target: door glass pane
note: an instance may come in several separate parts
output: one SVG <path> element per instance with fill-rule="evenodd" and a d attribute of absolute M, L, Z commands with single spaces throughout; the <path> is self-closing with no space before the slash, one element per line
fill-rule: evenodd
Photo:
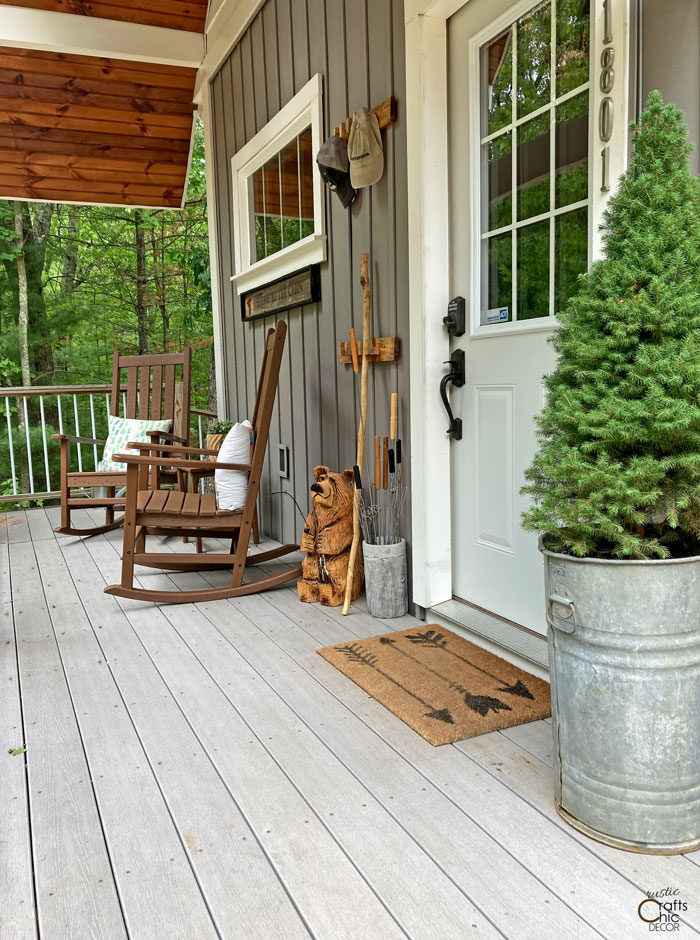
<path fill-rule="evenodd" d="M 517 128 L 517 216 L 520 221 L 550 210 L 549 177 L 550 149 L 550 111 L 525 123 Z"/>
<path fill-rule="evenodd" d="M 482 136 L 487 136 L 512 122 L 512 27 L 488 44 L 481 48 L 481 62 L 482 86 L 485 91 L 486 99 L 485 106 L 482 110 Z"/>
<path fill-rule="evenodd" d="M 522 320 L 549 316 L 549 238 L 550 220 L 546 219 L 539 222 L 520 228 L 517 233 L 517 319 Z"/>
<path fill-rule="evenodd" d="M 588 198 L 588 93 L 585 92 L 568 100 L 556 108 L 555 129 L 555 160 L 556 164 L 555 187 L 555 206 L 557 208 Z"/>
<path fill-rule="evenodd" d="M 482 221 L 482 230 L 489 231 L 511 224 L 512 220 L 512 134 L 508 132 L 482 145 L 482 158 L 484 162 L 486 177 L 484 189 L 486 193 L 485 217 Z"/>
<path fill-rule="evenodd" d="M 482 305 L 481 324 L 486 325 L 510 321 L 512 317 L 512 233 L 508 232 L 503 234 L 482 240 Z"/>
<path fill-rule="evenodd" d="M 556 11 L 557 24 L 556 65 L 557 70 L 556 93 L 558 97 L 589 80 L 590 0 L 557 0 Z"/>
<path fill-rule="evenodd" d="M 522 117 L 549 102 L 550 98 L 551 66 L 551 10 L 549 0 L 545 0 L 517 22 L 517 117 Z"/>
<path fill-rule="evenodd" d="M 588 250 L 588 207 L 582 207 L 576 210 L 556 216 L 555 223 L 555 312 L 560 311 L 576 290 L 578 275 L 586 271 Z"/>

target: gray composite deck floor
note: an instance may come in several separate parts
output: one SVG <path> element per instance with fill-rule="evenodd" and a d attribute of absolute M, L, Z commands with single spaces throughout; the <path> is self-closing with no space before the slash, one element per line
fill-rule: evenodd
<path fill-rule="evenodd" d="M 118 579 L 120 532 L 83 540 L 55 536 L 56 510 L 35 509 L 0 515 L 0 720 L 2 752 L 0 776 L 0 935 L 3 939 L 82 940 L 86 938 L 157 940 L 317 938 L 358 940 L 492 938 L 538 940 L 603 937 L 615 940 L 649 936 L 636 910 L 645 892 L 677 887 L 688 904 L 677 937 L 700 934 L 700 867 L 695 856 L 651 857 L 617 851 L 589 840 L 559 819 L 552 804 L 550 724 L 541 721 L 435 749 L 316 654 L 319 646 L 417 623 L 412 617 L 381 623 L 369 617 L 360 600 L 346 619 L 337 611 L 298 603 L 293 587 L 235 600 L 189 605 L 158 606 L 106 596 L 102 587 Z M 203 576 L 139 570 L 142 582 L 197 586 Z M 162 550 L 193 550 L 172 538 Z M 7 750 L 26 743 L 26 759 Z M 226 575 L 205 573 L 213 583 Z"/>

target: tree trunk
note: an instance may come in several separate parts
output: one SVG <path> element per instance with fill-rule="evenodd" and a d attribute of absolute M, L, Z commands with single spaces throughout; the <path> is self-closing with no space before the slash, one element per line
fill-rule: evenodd
<path fill-rule="evenodd" d="M 66 295 L 72 292 L 75 286 L 78 257 L 78 242 L 77 238 L 78 232 L 79 210 L 71 205 L 68 209 L 68 227 L 65 242 L 65 250 L 62 269 L 61 284 L 61 294 Z"/>
<path fill-rule="evenodd" d="M 31 378 L 29 362 L 28 333 L 29 312 L 27 271 L 25 256 L 25 241 L 21 201 L 14 201 L 14 210 L 15 233 L 17 242 L 16 259 L 19 305 L 18 316 L 18 335 L 22 385 L 31 386 Z M 28 472 L 28 454 L 22 450 L 21 455 L 20 484 L 21 492 L 28 492 L 30 486 Z M 24 399 L 17 398 L 19 432 L 24 436 L 26 432 L 26 428 L 24 416 Z"/>
<path fill-rule="evenodd" d="M 142 210 L 136 209 L 134 213 L 136 255 L 137 277 L 137 302 L 138 348 L 139 354 L 148 354 L 148 315 L 147 292 L 147 269 L 145 235 Z"/>

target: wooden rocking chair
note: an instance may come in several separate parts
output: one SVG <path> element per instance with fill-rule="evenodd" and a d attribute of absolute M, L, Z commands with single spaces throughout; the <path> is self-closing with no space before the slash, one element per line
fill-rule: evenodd
<path fill-rule="evenodd" d="M 277 385 L 287 328 L 283 321 L 268 331 L 255 409 L 254 446 L 250 464 L 236 464 L 217 461 L 211 467 L 249 472 L 245 504 L 242 510 L 217 510 L 215 495 L 147 488 L 150 467 L 165 465 L 184 471 L 196 470 L 202 463 L 197 459 L 187 459 L 187 455 L 216 455 L 214 451 L 186 447 L 133 444 L 131 448 L 150 452 L 146 455 L 121 455 L 114 459 L 127 463 L 127 484 L 121 583 L 106 587 L 105 593 L 158 602 L 185 603 L 226 598 L 264 591 L 301 576 L 301 565 L 248 583 L 243 581 L 246 566 L 265 563 L 298 550 L 297 544 L 282 545 L 272 550 L 249 556 L 248 551 Z M 227 587 L 179 591 L 165 591 L 134 587 L 134 564 L 180 571 L 232 568 L 231 582 Z M 149 535 L 199 537 L 203 536 L 232 539 L 229 553 L 162 553 L 146 551 L 146 540 Z"/>
<path fill-rule="evenodd" d="M 172 420 L 172 432 L 154 431 L 151 435 L 151 442 L 175 442 L 186 445 L 189 441 L 191 367 L 192 350 L 188 346 L 182 353 L 127 356 L 114 353 L 110 414 L 119 415 L 122 369 L 126 372 L 125 418 L 156 419 Z M 125 496 L 115 497 L 115 490 L 126 486 L 127 472 L 86 471 L 71 472 L 71 443 L 102 444 L 106 441 L 55 433 L 51 438 L 61 443 L 60 468 L 61 525 L 55 528 L 55 532 L 80 536 L 96 535 L 118 527 L 123 523 L 123 516 L 115 519 L 115 509 L 124 508 Z M 71 509 L 105 508 L 105 524 L 84 528 L 75 528 L 71 523 Z M 106 495 L 99 497 L 71 497 L 71 489 L 80 487 L 106 487 Z M 178 483 L 176 473 L 167 466 L 160 473 L 160 479 Z"/>

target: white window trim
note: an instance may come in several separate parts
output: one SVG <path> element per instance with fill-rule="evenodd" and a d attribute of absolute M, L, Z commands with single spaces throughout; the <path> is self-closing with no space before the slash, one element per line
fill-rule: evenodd
<path fill-rule="evenodd" d="M 471 268 L 470 285 L 470 338 L 510 335 L 553 330 L 558 321 L 555 314 L 527 320 L 518 320 L 497 325 L 481 324 L 482 283 L 482 255 L 481 208 L 482 201 L 481 148 L 483 141 L 501 135 L 501 130 L 483 138 L 481 134 L 481 94 L 480 51 L 483 46 L 513 25 L 536 5 L 537 0 L 521 0 L 470 39 L 468 49 L 470 82 L 469 133 L 471 150 L 470 159 L 470 205 L 479 207 L 478 218 L 475 212 L 470 222 Z M 588 91 L 589 95 L 589 139 L 588 154 L 589 180 L 587 200 L 557 209 L 552 204 L 546 213 L 516 223 L 516 229 L 543 219 L 550 219 L 584 205 L 588 208 L 589 249 L 587 263 L 591 263 L 590 250 L 592 219 L 592 183 L 595 167 L 590 127 L 594 120 L 594 97 L 591 93 L 595 71 L 595 50 L 591 34 L 589 49 L 589 79 L 575 89 L 549 101 L 512 125 L 511 130 L 542 113 L 554 115 L 556 107 L 564 101 Z M 554 255 L 553 226 L 550 220 L 549 271 L 550 310 L 554 299 Z M 550 127 L 550 178 L 555 174 L 555 136 Z M 513 174 L 513 201 L 517 200 L 517 189 L 515 185 L 517 161 L 516 136 L 512 148 Z M 551 46 L 551 87 L 555 88 L 555 64 L 556 50 L 553 40 Z M 556 0 L 551 0 L 552 41 L 556 19 Z M 513 295 L 517 290 L 515 271 L 516 259 L 514 255 Z"/>
<path fill-rule="evenodd" d="M 232 157 L 231 164 L 233 184 L 234 274 L 231 279 L 240 294 L 290 274 L 311 264 L 326 261 L 326 244 L 323 182 L 314 159 L 313 169 L 314 233 L 270 256 L 257 262 L 252 260 L 250 230 L 251 221 L 249 180 L 253 173 L 307 127 L 311 126 L 313 155 L 320 149 L 323 124 L 322 99 L 322 75 L 317 73 L 265 126 Z"/>

